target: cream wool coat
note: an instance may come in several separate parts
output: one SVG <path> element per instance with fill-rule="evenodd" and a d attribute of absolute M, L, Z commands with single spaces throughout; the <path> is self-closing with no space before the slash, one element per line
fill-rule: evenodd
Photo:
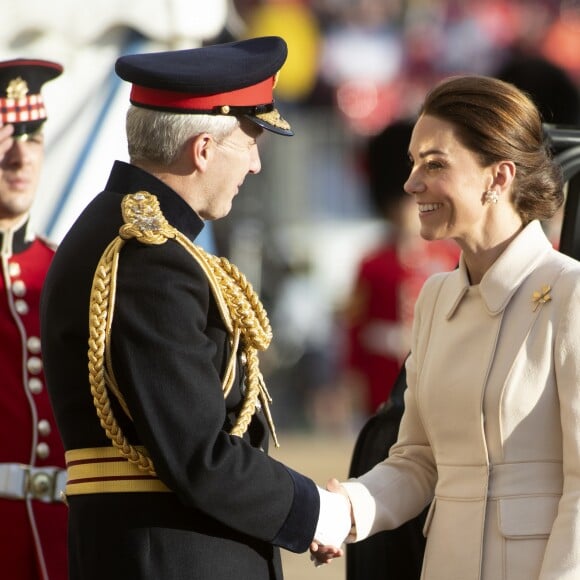
<path fill-rule="evenodd" d="M 580 263 L 553 250 L 538 222 L 532 222 L 523 230 L 488 271 L 478 286 L 469 286 L 464 263 L 454 272 L 435 275 L 427 281 L 416 306 L 412 353 L 407 362 L 406 406 L 397 443 L 392 448 L 388 459 L 363 476 L 345 483 L 353 505 L 357 541 L 381 530 L 395 528 L 418 513 L 433 499 L 424 532 L 427 538 L 422 580 L 580 580 Z"/>

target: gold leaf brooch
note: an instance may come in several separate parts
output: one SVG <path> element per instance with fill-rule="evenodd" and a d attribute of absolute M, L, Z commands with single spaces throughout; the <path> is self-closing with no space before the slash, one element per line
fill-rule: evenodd
<path fill-rule="evenodd" d="M 534 305 L 533 310 L 535 313 L 539 306 L 551 301 L 551 294 L 550 296 L 551 287 L 548 285 L 543 286 L 541 291 L 534 291 L 532 297 L 532 301 Z"/>

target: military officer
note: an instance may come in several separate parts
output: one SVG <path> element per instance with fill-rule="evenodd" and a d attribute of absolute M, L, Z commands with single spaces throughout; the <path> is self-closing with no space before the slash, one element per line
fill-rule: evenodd
<path fill-rule="evenodd" d="M 41 89 L 44 83 L 60 75 L 63 69 L 59 64 L 42 60 L 17 59 L 0 62 L 0 230 L 2 272 L 0 278 L 0 371 L 2 375 L 0 386 L 0 575 L 4 578 L 23 580 L 64 580 L 66 576 L 66 507 L 59 496 L 66 483 L 64 451 L 53 416 L 44 379 L 40 340 L 39 306 L 41 289 L 56 247 L 46 240 L 33 234 L 29 226 L 29 213 L 36 194 L 43 162 L 43 126 L 47 116 Z"/>
<path fill-rule="evenodd" d="M 293 130 L 274 105 L 273 88 L 287 54 L 286 43 L 280 37 L 264 37 L 194 49 L 123 56 L 116 62 L 116 73 L 132 85 L 126 125 L 130 163 L 115 162 L 104 190 L 85 209 L 59 246 L 43 292 L 42 329 L 48 387 L 67 452 L 71 580 L 210 579 L 281 579 L 280 547 L 297 552 L 306 551 L 314 537 L 333 546 L 339 538 L 318 538 L 319 510 L 326 517 L 349 508 L 345 498 L 319 488 L 311 479 L 270 458 L 266 453 L 270 436 L 276 441 L 268 391 L 259 369 L 258 352 L 267 348 L 272 335 L 266 311 L 247 280 L 230 261 L 208 254 L 194 243 L 205 222 L 225 217 L 246 176 L 261 171 L 258 141 L 263 131 L 289 136 Z"/>

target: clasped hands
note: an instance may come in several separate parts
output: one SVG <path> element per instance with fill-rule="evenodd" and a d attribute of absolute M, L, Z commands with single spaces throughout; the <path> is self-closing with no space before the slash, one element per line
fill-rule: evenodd
<path fill-rule="evenodd" d="M 348 536 L 354 522 L 352 509 L 348 495 L 346 491 L 336 479 L 332 478 L 327 483 L 326 490 L 339 495 L 346 499 L 346 503 L 343 509 L 348 509 L 348 517 L 338 514 L 340 522 L 339 528 L 345 528 L 341 531 L 338 531 L 338 536 L 336 534 L 337 532 L 333 525 L 334 539 L 340 536 L 341 539 L 331 544 L 325 536 L 324 530 L 317 529 L 318 536 L 315 537 L 310 546 L 310 557 L 315 566 L 331 563 L 333 559 L 344 556 L 344 551 L 340 546 Z M 321 503 L 321 515 L 318 521 L 322 520 L 322 511 L 323 507 Z"/>

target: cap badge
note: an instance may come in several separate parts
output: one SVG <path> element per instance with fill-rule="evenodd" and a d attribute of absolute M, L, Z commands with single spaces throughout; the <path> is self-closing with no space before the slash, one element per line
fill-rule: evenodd
<path fill-rule="evenodd" d="M 6 95 L 8 99 L 12 99 L 19 100 L 25 98 L 29 91 L 28 84 L 21 77 L 17 77 L 10 82 L 6 90 Z"/>

